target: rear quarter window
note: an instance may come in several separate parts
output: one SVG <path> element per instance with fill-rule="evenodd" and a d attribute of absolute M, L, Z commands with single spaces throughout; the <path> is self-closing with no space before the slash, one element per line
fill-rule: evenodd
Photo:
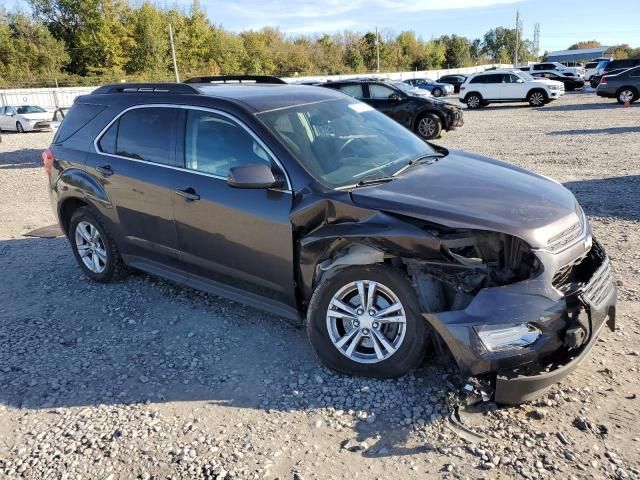
<path fill-rule="evenodd" d="M 60 143 L 67 140 L 81 129 L 97 116 L 101 112 L 106 108 L 106 106 L 93 104 L 76 103 L 70 108 L 60 126 L 53 140 L 53 143 Z"/>

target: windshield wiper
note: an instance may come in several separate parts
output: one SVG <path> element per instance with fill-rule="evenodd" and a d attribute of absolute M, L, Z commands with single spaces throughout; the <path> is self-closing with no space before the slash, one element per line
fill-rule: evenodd
<path fill-rule="evenodd" d="M 395 179 L 393 178 L 395 177 L 373 177 L 375 178 L 370 178 L 361 180 L 355 185 L 357 186 L 363 186 L 389 182 Z"/>
<path fill-rule="evenodd" d="M 420 155 L 416 157 L 411 160 L 392 175 L 394 177 L 404 172 L 410 168 L 418 165 L 425 164 L 432 164 L 434 159 L 436 160 L 445 156 L 444 154 L 436 152 L 433 153 Z"/>

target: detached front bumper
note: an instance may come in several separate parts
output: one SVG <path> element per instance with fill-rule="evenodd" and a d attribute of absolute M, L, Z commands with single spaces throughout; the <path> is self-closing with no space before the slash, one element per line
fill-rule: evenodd
<path fill-rule="evenodd" d="M 500 403 L 515 404 L 533 399 L 553 384 L 562 380 L 584 360 L 595 343 L 605 323 L 613 330 L 615 323 L 616 286 L 609 261 L 602 247 L 594 241 L 592 247 L 576 260 L 575 252 L 584 247 L 582 243 L 559 255 L 543 254 L 545 271 L 536 278 L 514 284 L 480 290 L 465 309 L 423 315 L 438 332 L 449 348 L 462 372 L 469 375 L 488 375 L 496 379 L 495 400 Z M 518 324 L 532 325 L 541 332 L 539 337 L 529 345 L 502 351 L 489 351 L 477 333 L 478 327 L 492 327 Z M 565 280 L 571 274 L 580 278 L 579 287 L 560 291 L 566 285 Z"/>

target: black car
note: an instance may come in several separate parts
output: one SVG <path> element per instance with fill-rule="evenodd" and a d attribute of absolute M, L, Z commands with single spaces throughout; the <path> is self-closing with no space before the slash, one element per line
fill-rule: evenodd
<path fill-rule="evenodd" d="M 609 75 L 613 70 L 634 68 L 635 67 L 640 66 L 640 56 L 635 58 L 630 58 L 617 60 L 613 60 L 606 64 L 603 70 L 603 75 Z"/>
<path fill-rule="evenodd" d="M 551 80 L 555 80 L 563 83 L 566 91 L 572 91 L 578 89 L 583 88 L 585 84 L 584 80 L 580 77 L 571 77 L 557 74 L 553 72 L 533 72 L 529 74 L 535 78 L 545 78 Z"/>
<path fill-rule="evenodd" d="M 345 93 L 366 103 L 389 116 L 424 139 L 429 140 L 439 137 L 442 130 L 448 131 L 463 126 L 463 113 L 461 108 L 448 102 L 423 95 L 418 90 L 414 92 L 409 85 L 373 78 L 360 78 L 325 83 L 321 86 Z"/>
<path fill-rule="evenodd" d="M 599 85 L 597 86 L 596 95 L 607 98 L 615 98 L 621 104 L 632 103 L 636 101 L 640 98 L 640 66 L 624 70 L 616 74 L 607 74 L 601 78 Z"/>
<path fill-rule="evenodd" d="M 507 404 L 529 399 L 573 370 L 586 356 L 606 324 L 614 328 L 616 289 L 607 253 L 592 237 L 588 221 L 572 194 L 560 184 L 520 168 L 476 155 L 433 146 L 366 104 L 331 89 L 277 84 L 210 84 L 204 77 L 194 84 L 110 84 L 76 100 L 43 156 L 52 205 L 79 265 L 89 279 L 105 283 L 121 277 L 131 267 L 305 323 L 312 348 L 325 365 L 342 372 L 377 377 L 396 377 L 418 367 L 431 340 L 448 348 L 464 374 L 495 376 L 496 400 Z"/>
<path fill-rule="evenodd" d="M 450 84 L 454 86 L 454 93 L 460 93 L 460 86 L 464 83 L 466 79 L 466 75 L 445 75 L 436 80 L 440 83 Z"/>
<path fill-rule="evenodd" d="M 621 68 L 617 69 L 611 70 L 610 71 L 601 75 L 592 75 L 591 79 L 590 80 L 590 86 L 593 88 L 597 88 L 603 76 L 608 75 L 616 75 L 629 69 L 627 68 Z"/>

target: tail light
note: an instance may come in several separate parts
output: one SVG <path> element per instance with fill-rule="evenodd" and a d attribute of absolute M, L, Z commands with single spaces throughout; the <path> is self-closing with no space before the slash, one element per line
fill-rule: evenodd
<path fill-rule="evenodd" d="M 602 77 L 600 81 L 600 84 L 606 84 L 608 83 L 608 79 L 606 77 Z"/>
<path fill-rule="evenodd" d="M 42 157 L 44 169 L 46 173 L 46 174 L 50 176 L 53 162 L 54 158 L 52 151 L 49 149 L 47 149 L 42 152 Z"/>

